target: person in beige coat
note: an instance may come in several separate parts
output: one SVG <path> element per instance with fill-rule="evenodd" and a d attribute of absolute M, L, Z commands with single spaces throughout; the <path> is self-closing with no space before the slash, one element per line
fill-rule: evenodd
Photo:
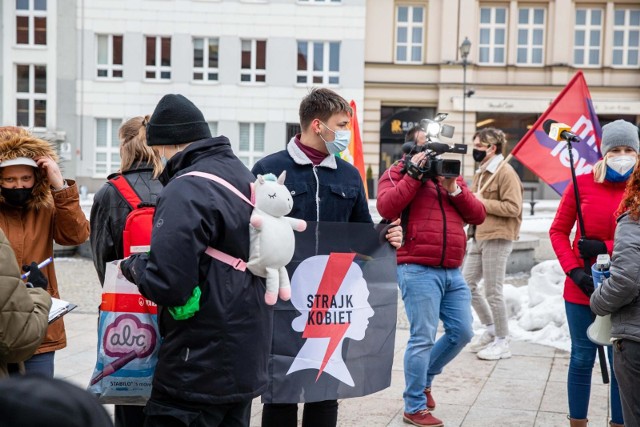
<path fill-rule="evenodd" d="M 470 240 L 463 269 L 463 275 L 470 288 L 472 295 L 472 305 L 487 330 L 480 336 L 474 337 L 470 345 L 472 351 L 477 352 L 477 357 L 486 360 L 495 360 L 511 357 L 508 341 L 508 320 L 503 295 L 503 284 L 508 259 L 513 247 L 513 241 L 518 239 L 522 219 L 523 189 L 522 183 L 512 166 L 505 162 L 502 151 L 507 142 L 505 135 L 500 129 L 486 128 L 475 133 L 473 140 L 474 145 L 473 158 L 481 164 L 473 178 L 471 189 L 485 206 L 487 214 L 485 221 L 481 225 L 468 227 Z M 478 285 L 483 278 L 484 296 L 479 292 Z"/>
<path fill-rule="evenodd" d="M 28 288 L 20 277 L 20 271 L 13 251 L 3 231 L 0 228 L 0 378 L 8 376 L 8 363 L 16 363 L 21 365 L 23 361 L 31 357 L 43 340 L 48 326 L 48 315 L 51 305 L 51 298 L 45 289 L 38 287 Z"/>

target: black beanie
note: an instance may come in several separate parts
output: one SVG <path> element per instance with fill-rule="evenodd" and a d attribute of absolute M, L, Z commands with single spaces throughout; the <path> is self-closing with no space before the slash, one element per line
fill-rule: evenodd
<path fill-rule="evenodd" d="M 56 427 L 114 427 L 110 417 L 94 395 L 89 392 L 63 380 L 36 375 L 25 375 L 12 377 L 0 380 L 0 425 L 7 427 L 37 427 L 41 426 Z"/>
<path fill-rule="evenodd" d="M 208 123 L 206 122 L 202 113 L 195 105 L 184 96 L 177 94 L 168 94 L 163 97 L 157 105 L 146 127 L 147 135 L 147 145 L 177 145 L 191 142 L 207 138 L 211 138 L 211 134 Z"/>

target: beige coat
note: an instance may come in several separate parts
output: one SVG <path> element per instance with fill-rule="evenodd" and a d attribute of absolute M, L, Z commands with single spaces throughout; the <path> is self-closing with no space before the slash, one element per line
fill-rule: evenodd
<path fill-rule="evenodd" d="M 498 169 L 499 161 L 503 159 L 501 154 L 497 158 L 491 159 L 487 165 L 474 175 L 471 187 L 472 192 L 476 193 L 491 177 L 495 173 L 495 177 L 484 190 L 480 196 L 487 213 L 486 219 L 482 224 L 475 227 L 474 237 L 478 240 L 504 239 L 513 241 L 518 239 L 522 220 L 523 194 L 524 190 L 521 181 L 512 166 L 507 163 Z"/>
<path fill-rule="evenodd" d="M 13 251 L 4 233 L 0 229 L 0 378 L 7 376 L 7 364 L 21 362 L 31 357 L 42 341 L 48 326 L 48 315 L 51 304 L 51 298 L 45 290 L 38 288 L 27 288 L 20 278 L 20 271 Z"/>

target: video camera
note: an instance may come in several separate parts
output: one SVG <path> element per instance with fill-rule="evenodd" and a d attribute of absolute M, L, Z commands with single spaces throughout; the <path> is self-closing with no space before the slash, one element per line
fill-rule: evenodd
<path fill-rule="evenodd" d="M 422 119 L 419 124 L 426 135 L 426 143 L 422 145 L 417 145 L 415 141 L 406 142 L 402 147 L 402 151 L 406 154 L 404 163 L 405 167 L 403 172 L 408 173 L 412 176 L 422 176 L 423 181 L 439 176 L 450 178 L 458 177 L 461 172 L 461 163 L 459 160 L 443 159 L 438 158 L 439 154 L 447 153 L 466 154 L 468 146 L 464 144 L 455 144 L 451 146 L 445 143 L 440 142 L 439 137 L 452 138 L 455 128 L 452 126 L 440 123 L 449 115 L 446 113 L 439 113 L 432 119 Z M 419 165 L 411 162 L 412 155 L 425 151 L 429 154 Z"/>

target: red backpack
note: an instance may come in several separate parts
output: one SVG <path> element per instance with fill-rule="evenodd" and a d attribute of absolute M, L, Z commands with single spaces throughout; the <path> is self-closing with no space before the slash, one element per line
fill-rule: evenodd
<path fill-rule="evenodd" d="M 119 175 L 108 181 L 127 203 L 132 210 L 127 216 L 123 233 L 123 242 L 124 258 L 134 253 L 146 252 L 150 250 L 151 234 L 153 224 L 153 217 L 155 210 L 155 204 L 148 202 L 143 202 L 135 190 L 123 175 Z"/>

